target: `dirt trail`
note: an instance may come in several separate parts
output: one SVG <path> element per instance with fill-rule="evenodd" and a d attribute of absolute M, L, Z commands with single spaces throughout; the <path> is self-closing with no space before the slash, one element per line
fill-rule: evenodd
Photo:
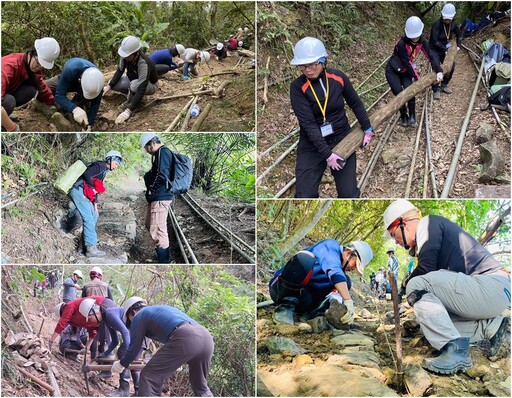
<path fill-rule="evenodd" d="M 142 106 L 160 97 L 188 93 L 218 87 L 225 81 L 231 82 L 225 90 L 225 96 L 221 98 L 215 98 L 210 95 L 200 96 L 198 102 L 202 109 L 211 102 L 212 108 L 200 131 L 233 131 L 240 132 L 254 130 L 254 90 L 255 84 L 254 73 L 245 71 L 250 70 L 251 60 L 246 57 L 241 57 L 235 52 L 230 52 L 230 56 L 220 62 L 212 58 L 207 65 L 199 65 L 197 69 L 199 77 L 186 81 L 182 80 L 181 69 L 174 70 L 160 77 L 158 91 L 153 95 L 144 97 Z M 120 112 L 119 107 L 126 99 L 124 95 L 112 91 L 103 98 L 99 111 L 95 131 L 164 131 L 189 101 L 191 97 L 186 97 L 170 100 L 160 101 L 136 112 L 125 124 L 115 126 L 114 121 Z M 44 115 L 29 108 L 15 110 L 15 114 L 20 118 L 22 131 L 57 131 L 54 125 Z M 208 77 L 209 75 L 233 69 L 240 60 L 239 68 L 242 73 L 238 75 L 230 74 Z M 106 77 L 111 77 L 115 70 L 111 68 L 104 72 Z M 194 120 L 191 120 L 186 130 L 190 131 Z"/>

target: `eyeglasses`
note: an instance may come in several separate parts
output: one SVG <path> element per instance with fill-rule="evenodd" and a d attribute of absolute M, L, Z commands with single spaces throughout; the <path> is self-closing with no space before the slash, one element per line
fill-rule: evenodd
<path fill-rule="evenodd" d="M 303 65 L 299 65 L 299 69 L 303 71 L 309 69 L 315 69 L 320 62 L 316 62 L 312 63 Z"/>

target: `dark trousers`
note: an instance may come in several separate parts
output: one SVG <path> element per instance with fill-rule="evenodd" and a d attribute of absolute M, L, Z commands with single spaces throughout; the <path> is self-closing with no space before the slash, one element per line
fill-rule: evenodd
<path fill-rule="evenodd" d="M 174 63 L 173 62 L 171 66 L 170 66 L 166 64 L 155 64 L 156 69 L 158 76 L 163 75 L 170 71 L 178 68 L 178 66 Z"/>
<path fill-rule="evenodd" d="M 408 87 L 413 83 L 411 77 L 406 73 L 400 73 L 395 71 L 388 63 L 386 67 L 386 71 L 385 75 L 392 92 L 395 96 Z M 414 97 L 408 101 L 409 114 L 415 115 L 415 97 Z M 400 112 L 402 116 L 407 114 L 407 109 L 405 105 L 400 108 Z"/>
<path fill-rule="evenodd" d="M 156 353 L 143 369 L 140 374 L 139 387 L 138 396 L 160 396 L 162 391 L 163 383 L 183 364 L 187 363 L 189 368 L 189 379 L 194 396 L 208 397 L 213 396 L 207 384 L 207 378 L 211 363 L 214 347 L 213 339 L 207 329 L 197 324 L 184 323 L 177 328 L 171 335 L 168 342 L 156 352 Z"/>
<path fill-rule="evenodd" d="M 6 111 L 9 116 L 13 112 L 14 108 L 22 105 L 27 103 L 37 95 L 37 89 L 33 86 L 25 83 L 20 85 L 16 91 L 12 94 L 6 93 L 2 102 L 2 106 Z"/>
<path fill-rule="evenodd" d="M 455 68 L 455 62 L 454 62 L 451 69 L 449 73 L 443 73 L 444 75 L 442 83 L 443 85 L 447 85 L 450 81 L 452 78 Z M 446 56 L 446 52 L 442 50 L 439 50 L 431 48 L 437 57 L 441 65 L 444 61 Z M 432 85 L 433 92 L 434 91 L 440 91 L 440 87 L 439 83 Z"/>
<path fill-rule="evenodd" d="M 318 191 L 322 177 L 327 166 L 327 163 L 314 148 L 301 148 L 301 143 L 299 143 L 295 170 L 296 174 L 296 198 L 319 198 Z M 361 195 L 357 186 L 356 171 L 356 154 L 354 153 L 347 159 L 346 164 L 343 169 L 337 171 L 330 169 L 335 181 L 338 198 L 357 198 Z M 329 140 L 327 136 L 326 140 L 331 149 L 341 140 Z"/>
<path fill-rule="evenodd" d="M 294 255 L 286 264 L 281 274 L 270 283 L 269 290 L 271 298 L 276 304 L 280 304 L 284 302 L 286 297 L 294 297 L 299 299 L 298 303 L 295 308 L 298 313 L 310 312 L 317 308 L 329 292 L 322 289 L 311 289 L 308 285 L 310 281 L 315 263 L 315 257 L 308 252 L 302 251 Z"/>

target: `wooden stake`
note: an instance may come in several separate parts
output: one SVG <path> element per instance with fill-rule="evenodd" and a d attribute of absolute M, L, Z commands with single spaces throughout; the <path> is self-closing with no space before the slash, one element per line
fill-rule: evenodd
<path fill-rule="evenodd" d="M 54 388 L 54 391 L 53 396 L 56 397 L 61 397 L 61 393 L 57 382 L 54 374 L 50 366 L 48 369 L 48 378 L 52 387 Z"/>
<path fill-rule="evenodd" d="M 397 284 L 394 273 L 388 271 L 388 277 L 391 284 L 391 292 L 393 304 L 394 317 L 395 327 L 396 351 L 397 365 L 396 363 L 397 368 L 396 372 L 397 376 L 397 391 L 402 393 L 403 385 L 402 355 L 401 327 L 400 322 Z"/>
<path fill-rule="evenodd" d="M 42 319 L 44 320 L 42 320 L 40 328 L 38 332 L 37 336 L 40 337 L 41 331 L 43 327 L 45 320 L 45 318 Z"/>

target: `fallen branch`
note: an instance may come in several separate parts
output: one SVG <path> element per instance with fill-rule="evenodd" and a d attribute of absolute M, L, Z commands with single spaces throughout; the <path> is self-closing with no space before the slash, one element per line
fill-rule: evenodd
<path fill-rule="evenodd" d="M 255 58 L 255 52 L 249 50 L 239 49 L 237 50 L 239 55 L 240 54 L 247 57 L 251 58 Z"/>
<path fill-rule="evenodd" d="M 24 369 L 16 365 L 16 369 L 21 373 L 31 380 L 51 393 L 54 394 L 55 390 L 54 387 L 53 387 L 30 373 Z"/>
<path fill-rule="evenodd" d="M 185 131 L 191 116 L 191 111 L 194 106 L 197 102 L 199 97 L 197 96 L 195 97 L 194 97 L 193 101 L 189 109 L 188 110 L 184 120 L 182 126 L 180 130 L 181 132 Z"/>
<path fill-rule="evenodd" d="M 194 97 L 190 99 L 190 100 L 185 106 L 178 114 L 171 124 L 169 126 L 165 131 L 165 132 L 169 132 L 176 127 L 176 126 L 181 118 L 181 117 L 185 116 L 189 108 L 194 100 Z"/>
<path fill-rule="evenodd" d="M 200 129 L 203 123 L 211 109 L 211 103 L 208 103 L 204 109 L 197 118 L 193 125 L 191 129 L 192 132 L 196 132 L 201 130 Z"/>
<path fill-rule="evenodd" d="M 270 58 L 271 60 L 270 56 L 269 56 L 266 63 L 266 67 L 267 73 L 265 73 L 264 80 L 264 85 L 263 94 L 262 98 L 264 106 L 267 104 L 268 100 L 268 78 L 270 71 L 269 72 Z"/>
<path fill-rule="evenodd" d="M 228 81 L 223 81 L 220 86 L 213 90 L 213 94 L 216 96 L 221 97 L 224 89 L 225 89 L 230 82 Z"/>
<path fill-rule="evenodd" d="M 53 396 L 56 397 L 61 397 L 61 393 L 57 382 L 54 374 L 51 368 L 49 366 L 47 375 L 51 385 L 54 389 Z"/>
<path fill-rule="evenodd" d="M 216 76 L 229 74 L 233 74 L 238 75 L 244 72 L 252 72 L 252 70 L 247 70 L 239 69 L 237 70 L 230 70 L 214 73 L 207 76 L 211 77 Z"/>

